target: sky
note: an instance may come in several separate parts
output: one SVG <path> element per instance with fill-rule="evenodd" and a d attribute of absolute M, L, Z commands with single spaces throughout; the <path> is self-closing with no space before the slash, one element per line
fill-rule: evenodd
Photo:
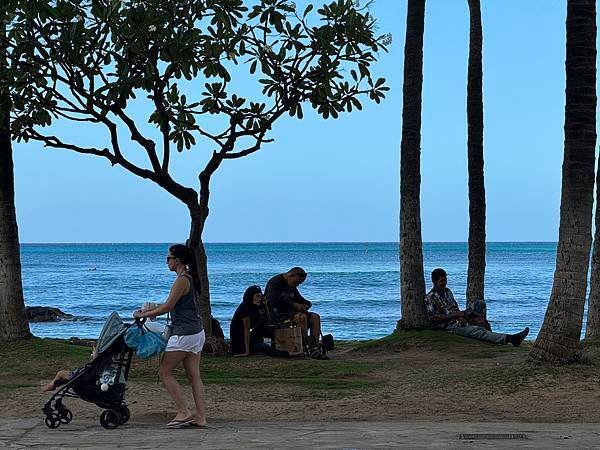
<path fill-rule="evenodd" d="M 205 242 L 331 242 L 398 241 L 399 222 L 399 169 L 406 0 L 376 0 L 371 7 L 381 34 L 392 33 L 393 43 L 372 68 L 373 75 L 385 77 L 391 90 L 380 105 L 364 100 L 362 110 L 324 121 L 305 106 L 305 119 L 284 118 L 274 125 L 271 136 L 276 140 L 249 157 L 226 161 L 212 177 L 210 211 L 204 234 Z M 564 73 L 566 1 L 560 0 L 482 0 L 484 93 L 484 146 L 488 241 L 557 241 L 563 138 L 565 78 Z M 151 182 L 135 176 L 101 158 L 55 149 L 45 149 L 33 142 L 14 145 L 17 216 L 21 243 L 85 242 L 183 242 L 189 233 L 189 215 L 184 205 Z M 427 0 L 424 48 L 421 209 L 423 241 L 467 241 L 468 232 L 466 121 L 466 89 L 469 15 L 466 0 Z M 174 179 L 197 189 L 197 176 L 214 148 L 204 142 L 190 150 L 173 156 Z M 59 122 L 55 129 L 82 143 L 102 147 L 109 145 L 104 129 Z M 244 74 L 239 86 L 252 90 L 256 80 Z M 300 11 L 310 2 L 295 0 Z M 123 145 L 138 152 L 125 138 Z"/>

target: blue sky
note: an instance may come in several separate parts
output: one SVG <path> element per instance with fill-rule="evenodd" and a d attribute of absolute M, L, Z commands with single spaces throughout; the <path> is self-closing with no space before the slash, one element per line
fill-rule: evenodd
<path fill-rule="evenodd" d="M 285 118 L 272 129 L 275 141 L 249 157 L 225 162 L 212 179 L 211 211 L 205 231 L 206 242 L 393 241 L 398 240 L 399 188 L 399 150 L 401 127 L 403 46 L 405 37 L 406 1 L 377 0 L 371 8 L 380 25 L 380 32 L 394 34 L 389 54 L 383 54 L 372 72 L 386 78 L 391 89 L 382 105 L 364 101 L 365 109 L 327 122 L 306 110 L 305 120 Z M 564 45 L 566 2 L 557 0 L 482 0 L 484 39 L 484 143 L 487 198 L 487 237 L 489 241 L 553 241 L 557 239 L 564 122 Z M 188 209 L 160 188 L 100 158 L 28 144 L 16 144 L 14 153 L 17 212 L 21 242 L 175 242 L 185 240 L 189 230 Z M 466 151 L 466 79 L 468 44 L 468 10 L 466 0 L 427 0 L 425 34 L 422 145 L 422 220 L 424 241 L 466 241 L 468 230 Z M 196 188 L 197 175 L 213 148 L 206 143 L 173 158 L 174 178 Z M 71 133 L 79 142 L 107 146 L 106 132 L 67 124 L 58 126 L 60 132 Z M 309 2 L 296 0 L 299 10 Z"/>

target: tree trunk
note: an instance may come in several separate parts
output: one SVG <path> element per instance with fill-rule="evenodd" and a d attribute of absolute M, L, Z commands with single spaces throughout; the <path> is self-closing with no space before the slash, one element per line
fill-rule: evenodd
<path fill-rule="evenodd" d="M 400 179 L 400 237 L 401 319 L 398 324 L 399 329 L 417 329 L 427 327 L 428 323 L 424 305 L 425 287 L 423 263 L 422 240 L 420 210 L 420 164 L 421 112 L 423 69 L 423 45 L 425 0 L 409 0 L 407 10 L 407 23 L 404 62 L 404 76 Z"/>
<path fill-rule="evenodd" d="M 211 320 L 212 314 L 210 302 L 210 294 L 207 262 L 207 258 L 202 238 L 202 233 L 207 216 L 201 213 L 200 208 L 196 208 L 190 211 L 191 215 L 191 224 L 190 235 L 188 245 L 195 253 L 197 263 L 196 272 L 201 285 L 196 287 L 198 296 L 200 312 L 206 336 L 212 336 L 212 325 Z"/>
<path fill-rule="evenodd" d="M 575 361 L 579 355 L 579 344 L 585 300 L 591 238 L 596 132 L 596 11 L 595 0 L 569 0 L 567 4 L 566 39 L 566 79 L 565 136 L 559 236 L 555 274 L 550 300 L 541 330 L 530 353 L 530 360 L 538 362 L 565 363 Z"/>
<path fill-rule="evenodd" d="M 222 154 L 218 152 L 213 152 L 213 154 L 203 171 L 199 174 L 200 188 L 200 192 L 198 204 L 190 203 L 188 205 L 191 217 L 191 226 L 188 246 L 193 249 L 196 255 L 197 263 L 197 274 L 200 281 L 199 294 L 199 305 L 205 331 L 207 336 L 212 336 L 212 330 L 210 296 L 207 262 L 207 257 L 202 239 L 202 235 L 205 223 L 209 213 L 210 183 L 210 178 L 218 168 L 223 160 Z"/>
<path fill-rule="evenodd" d="M 20 250 L 14 200 L 14 177 L 10 131 L 10 100 L 4 96 L 0 100 L 0 115 L 1 119 L 0 132 L 0 343 L 30 337 L 31 335 L 25 311 L 21 275 Z"/>
<path fill-rule="evenodd" d="M 596 198 L 595 221 L 595 230 L 593 246 L 590 283 L 590 289 L 587 322 L 585 337 L 588 339 L 600 337 L 600 157 L 598 160 L 598 167 L 596 177 Z"/>
<path fill-rule="evenodd" d="M 476 300 L 484 301 L 485 254 L 486 249 L 485 238 L 485 217 L 486 211 L 485 194 L 483 144 L 483 118 L 482 57 L 482 33 L 480 0 L 468 0 L 470 15 L 470 38 L 468 68 L 467 107 L 468 132 L 469 220 L 467 289 L 466 293 L 467 307 L 472 307 Z"/>

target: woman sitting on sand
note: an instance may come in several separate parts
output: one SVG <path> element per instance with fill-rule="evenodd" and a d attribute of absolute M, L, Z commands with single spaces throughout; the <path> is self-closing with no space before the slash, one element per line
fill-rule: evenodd
<path fill-rule="evenodd" d="M 235 312 L 230 325 L 231 351 L 234 356 L 239 357 L 248 356 L 252 354 L 264 353 L 273 356 L 289 356 L 288 352 L 279 351 L 264 343 L 263 338 L 272 336 L 268 326 L 269 319 L 267 309 L 264 303 L 264 298 L 260 286 L 255 285 L 247 288 L 243 296 L 242 302 L 238 307 Z"/>
<path fill-rule="evenodd" d="M 159 370 L 160 377 L 167 391 L 175 403 L 177 414 L 167 425 L 168 428 L 206 427 L 204 389 L 199 370 L 200 356 L 205 340 L 205 335 L 196 298 L 195 287 L 200 285 L 197 279 L 195 270 L 189 270 L 196 267 L 194 252 L 184 245 L 178 244 L 170 246 L 166 260 L 169 270 L 176 273 L 177 277 L 173 284 L 169 295 L 165 303 L 150 310 L 139 310 L 134 313 L 135 318 L 152 318 L 170 312 L 172 334 L 169 339 Z M 191 386 L 196 409 L 196 418 L 191 415 L 178 383 L 173 374 L 173 370 L 179 363 L 183 364 L 184 369 Z"/>

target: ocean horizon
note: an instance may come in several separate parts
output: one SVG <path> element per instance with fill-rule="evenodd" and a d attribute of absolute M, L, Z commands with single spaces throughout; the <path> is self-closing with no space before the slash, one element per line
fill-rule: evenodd
<path fill-rule="evenodd" d="M 350 242 L 206 243 L 213 316 L 219 320 L 227 337 L 229 333 L 229 321 L 247 286 L 257 284 L 264 288 L 269 278 L 294 266 L 301 266 L 310 274 L 300 289 L 305 297 L 313 301 L 313 309 L 321 315 L 324 333 L 333 333 L 337 339 L 370 339 L 382 337 L 392 332 L 400 315 L 398 242 Z M 116 243 L 21 243 L 24 294 L 26 306 L 54 306 L 79 319 L 49 323 L 30 323 L 32 334 L 41 337 L 67 338 L 74 336 L 91 339 L 97 336 L 106 317 L 115 310 L 126 320 L 130 320 L 131 313 L 146 301 L 163 302 L 173 281 L 173 274 L 168 271 L 164 259 L 169 243 Z M 488 305 L 488 318 L 496 332 L 514 332 L 528 326 L 532 329 L 528 339 L 535 338 L 543 320 L 552 285 L 556 252 L 556 242 L 487 242 L 486 301 Z M 467 242 L 426 242 L 423 247 L 427 291 L 432 287 L 428 276 L 435 267 L 443 267 L 448 273 L 448 286 L 452 289 L 460 307 L 464 308 L 467 265 Z"/>

